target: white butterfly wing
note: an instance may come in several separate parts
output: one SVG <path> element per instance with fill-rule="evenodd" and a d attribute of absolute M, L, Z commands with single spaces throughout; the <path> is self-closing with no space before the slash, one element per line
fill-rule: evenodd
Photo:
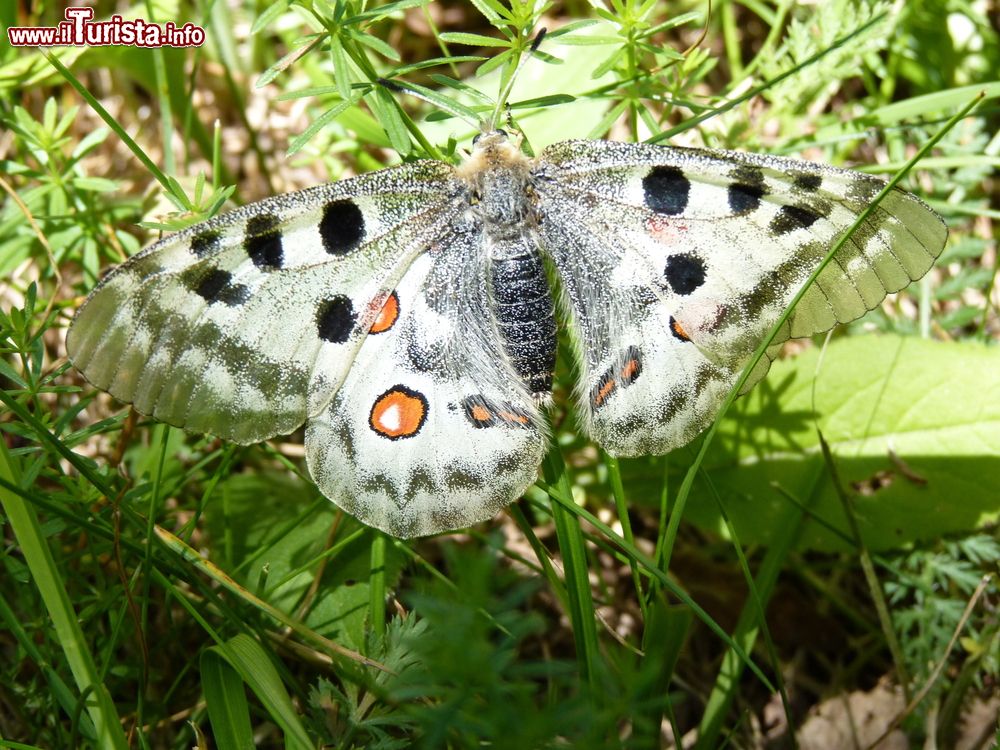
<path fill-rule="evenodd" d="M 885 184 L 874 177 L 795 160 L 730 152 L 717 152 L 595 141 L 554 144 L 540 155 L 535 184 L 542 216 L 538 230 L 542 247 L 555 264 L 564 292 L 580 364 L 579 401 L 594 437 L 613 455 L 661 454 L 685 444 L 709 424 L 747 360 L 832 245 Z M 944 245 L 946 230 L 939 217 L 916 198 L 900 190 L 892 192 L 824 270 L 794 310 L 776 341 L 809 335 L 857 318 L 928 270 Z M 753 373 L 750 384 L 763 377 L 770 361 L 766 357 Z"/>
<path fill-rule="evenodd" d="M 443 216 L 453 214 L 456 185 L 451 166 L 428 160 L 249 205 L 166 238 L 119 266 L 100 283 L 77 313 L 66 343 L 71 360 L 92 384 L 164 422 L 198 432 L 208 432 L 246 444 L 294 430 L 327 403 L 345 377 L 365 333 L 379 312 L 381 299 L 440 230 Z"/>
<path fill-rule="evenodd" d="M 309 422 L 306 433 L 306 452 L 311 475 L 324 494 L 360 520 L 401 538 L 419 536 L 470 525 L 489 518 L 518 497 L 535 479 L 546 441 L 544 422 L 536 404 L 505 354 L 487 294 L 488 254 L 480 231 L 457 227 L 415 261 L 387 301 L 370 335 L 366 338 L 342 387 L 325 410 Z"/>

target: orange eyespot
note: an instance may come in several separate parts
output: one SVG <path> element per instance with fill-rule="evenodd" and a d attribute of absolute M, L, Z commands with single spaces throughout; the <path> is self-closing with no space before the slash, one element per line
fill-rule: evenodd
<path fill-rule="evenodd" d="M 470 407 L 469 413 L 472 419 L 477 422 L 485 422 L 491 419 L 491 412 L 481 404 L 475 404 Z"/>
<path fill-rule="evenodd" d="M 385 437 L 394 440 L 413 436 L 418 433 L 426 419 L 428 408 L 427 400 L 422 394 L 400 385 L 398 385 L 379 396 L 372 407 L 369 419 L 370 429 Z"/>
<path fill-rule="evenodd" d="M 370 333 L 375 334 L 381 333 L 390 329 L 396 322 L 399 316 L 400 307 L 397 293 L 394 290 L 386 299 L 381 308 L 377 317 L 370 328 Z"/>
<path fill-rule="evenodd" d="M 500 411 L 497 416 L 507 422 L 511 422 L 523 425 L 529 423 L 529 418 L 525 415 L 507 411 Z"/>
<path fill-rule="evenodd" d="M 462 400 L 461 406 L 467 419 L 472 426 L 478 429 L 491 428 L 496 426 L 513 427 L 527 427 L 531 424 L 529 415 L 514 405 L 509 403 L 495 402 L 477 393 Z"/>

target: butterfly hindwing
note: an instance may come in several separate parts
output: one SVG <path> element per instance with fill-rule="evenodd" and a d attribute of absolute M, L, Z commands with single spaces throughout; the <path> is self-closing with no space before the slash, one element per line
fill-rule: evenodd
<path fill-rule="evenodd" d="M 308 423 L 305 448 L 311 474 L 324 494 L 362 521 L 399 537 L 413 537 L 465 526 L 490 518 L 519 495 L 534 481 L 546 442 L 544 421 L 537 405 L 506 357 L 492 316 L 486 283 L 488 254 L 481 233 L 454 225 L 447 241 L 434 245 L 412 265 L 392 294 L 386 297 L 382 313 L 359 350 L 347 379 L 327 408 Z"/>
<path fill-rule="evenodd" d="M 78 312 L 66 343 L 71 359 L 90 382 L 166 423 L 249 443 L 291 431 L 326 404 L 345 376 L 364 333 L 379 310 L 370 303 L 396 284 L 406 268 L 440 230 L 441 216 L 454 214 L 455 184 L 450 166 L 429 160 L 259 202 L 168 237 L 118 267 L 102 281 Z"/>
<path fill-rule="evenodd" d="M 866 175 L 794 160 L 737 153 L 680 149 L 596 141 L 558 143 L 541 153 L 537 186 L 541 216 L 539 232 L 542 249 L 551 256 L 564 290 L 581 372 L 578 394 L 595 438 L 610 452 L 620 455 L 662 453 L 685 444 L 710 422 L 745 363 L 840 234 L 848 228 L 885 184 Z M 938 217 L 915 197 L 898 190 L 889 194 L 810 287 L 775 340 L 811 335 L 856 318 L 929 269 L 944 243 L 947 231 Z M 767 357 L 752 374 L 750 386 L 767 372 Z"/>

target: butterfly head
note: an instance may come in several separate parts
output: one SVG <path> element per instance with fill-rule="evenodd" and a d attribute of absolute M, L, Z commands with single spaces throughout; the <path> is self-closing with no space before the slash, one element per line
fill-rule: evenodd
<path fill-rule="evenodd" d="M 520 146 L 521 137 L 517 133 L 513 138 L 503 129 L 485 130 L 473 138 L 473 158 L 480 154 L 488 162 L 499 164 L 516 160 L 521 155 Z"/>
<path fill-rule="evenodd" d="M 474 138 L 472 151 L 468 158 L 458 169 L 459 176 L 470 182 L 477 182 L 485 171 L 508 170 L 522 171 L 528 159 L 520 150 L 521 137 L 518 133 L 512 137 L 506 131 L 498 129 L 484 130 Z"/>

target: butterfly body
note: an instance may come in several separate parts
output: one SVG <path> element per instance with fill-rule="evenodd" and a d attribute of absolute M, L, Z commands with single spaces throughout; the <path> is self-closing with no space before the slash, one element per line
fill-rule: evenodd
<path fill-rule="evenodd" d="M 305 426 L 309 470 L 324 494 L 363 521 L 399 536 L 415 536 L 468 525 L 495 514 L 533 482 L 548 439 L 543 407 L 548 403 L 555 360 L 557 318 L 567 326 L 577 372 L 576 398 L 584 427 L 605 448 L 615 455 L 659 454 L 687 443 L 710 422 L 747 360 L 834 242 L 884 185 L 867 175 L 782 158 L 596 141 L 559 142 L 530 159 L 501 130 L 480 135 L 468 160 L 458 168 L 436 161 L 417 162 L 254 204 L 166 238 L 124 264 L 99 285 L 77 315 L 67 345 L 74 363 L 92 383 L 164 422 L 249 443 Z M 812 285 L 775 340 L 810 335 L 859 316 L 927 270 L 945 242 L 945 226 L 922 202 L 901 191 L 892 191 Z M 764 377 L 774 346 L 752 374 L 751 384 Z M 547 267 L 558 279 L 559 297 L 550 288 Z"/>

